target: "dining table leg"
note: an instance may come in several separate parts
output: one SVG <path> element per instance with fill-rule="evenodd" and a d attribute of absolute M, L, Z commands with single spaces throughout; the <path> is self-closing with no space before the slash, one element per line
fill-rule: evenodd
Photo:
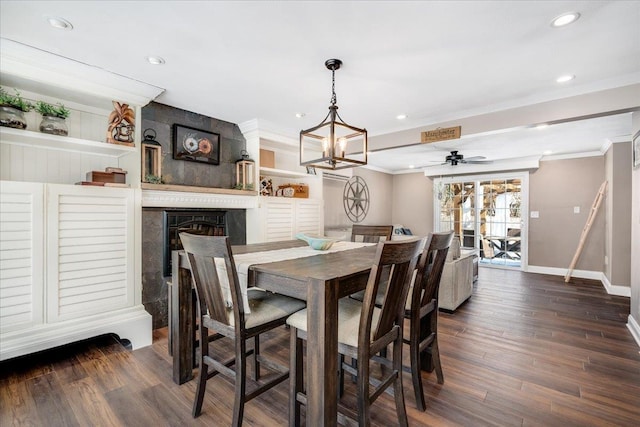
<path fill-rule="evenodd" d="M 338 293 L 337 295 L 338 285 L 337 281 L 310 280 L 307 292 L 307 318 L 308 326 L 306 375 L 307 373 L 307 398 L 306 413 L 308 426 L 337 426 L 338 401 L 337 397 L 338 379 Z"/>

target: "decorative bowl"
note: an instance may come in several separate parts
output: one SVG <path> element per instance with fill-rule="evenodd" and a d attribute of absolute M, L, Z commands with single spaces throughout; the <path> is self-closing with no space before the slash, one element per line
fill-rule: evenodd
<path fill-rule="evenodd" d="M 315 250 L 328 250 L 332 246 L 335 241 L 336 240 L 328 238 L 322 237 L 317 237 L 307 236 L 302 233 L 297 233 L 295 236 L 296 238 L 307 242 L 308 245 Z"/>

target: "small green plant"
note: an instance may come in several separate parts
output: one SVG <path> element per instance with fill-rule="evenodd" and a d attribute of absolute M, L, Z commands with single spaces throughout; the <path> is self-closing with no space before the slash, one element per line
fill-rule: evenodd
<path fill-rule="evenodd" d="M 13 107 L 20 110 L 24 112 L 29 112 L 34 108 L 33 104 L 29 102 L 24 100 L 20 95 L 19 91 L 14 89 L 16 95 L 9 95 L 4 88 L 0 87 L 0 105 Z"/>
<path fill-rule="evenodd" d="M 145 177 L 144 182 L 152 184 L 162 184 L 164 183 L 162 177 L 156 175 L 148 174 Z"/>
<path fill-rule="evenodd" d="M 253 190 L 253 184 L 246 184 L 246 185 L 243 189 L 243 185 L 240 183 L 233 186 L 233 189 L 240 190 Z"/>
<path fill-rule="evenodd" d="M 53 105 L 42 101 L 38 101 L 35 108 L 41 115 L 46 116 L 53 116 L 65 119 L 69 116 L 70 112 L 69 110 L 65 108 L 63 104 L 59 103 L 58 105 Z"/>

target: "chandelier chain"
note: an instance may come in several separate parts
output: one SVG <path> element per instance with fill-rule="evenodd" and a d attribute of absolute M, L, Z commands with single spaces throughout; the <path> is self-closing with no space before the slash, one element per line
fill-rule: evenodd
<path fill-rule="evenodd" d="M 337 101 L 337 99 L 335 91 L 335 69 L 332 69 L 332 92 L 331 103 L 332 105 L 336 105 Z"/>

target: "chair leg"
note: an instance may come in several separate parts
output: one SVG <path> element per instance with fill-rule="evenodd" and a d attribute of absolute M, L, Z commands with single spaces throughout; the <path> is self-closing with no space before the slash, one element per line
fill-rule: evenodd
<path fill-rule="evenodd" d="M 417 409 L 424 412 L 426 409 L 421 372 L 421 355 L 419 349 L 419 333 L 412 324 L 410 334 L 410 342 L 409 349 L 410 355 L 411 373 Z"/>
<path fill-rule="evenodd" d="M 236 338 L 236 359 L 235 370 L 236 374 L 235 379 L 235 395 L 233 413 L 233 419 L 232 426 L 239 427 L 242 425 L 243 417 L 243 411 L 245 402 L 246 386 L 246 369 L 247 365 L 246 354 L 246 340 Z"/>
<path fill-rule="evenodd" d="M 444 384 L 444 377 L 440 359 L 437 335 L 436 336 L 432 344 L 431 348 L 431 352 L 433 364 L 437 376 L 437 380 L 438 384 Z"/>
<path fill-rule="evenodd" d="M 358 364 L 357 386 L 358 394 L 358 422 L 359 426 L 371 426 L 370 411 L 370 406 L 371 406 L 369 394 L 369 386 L 370 362 L 367 353 L 366 357 L 362 357 Z M 359 356 L 363 356 L 360 353 Z"/>
<path fill-rule="evenodd" d="M 393 343 L 393 369 L 395 372 L 396 377 L 394 383 L 394 394 L 397 414 L 400 426 L 405 427 L 409 427 L 403 390 L 402 377 L 403 368 L 402 367 L 402 348 L 403 344 L 402 337 L 402 333 L 400 333 L 399 338 Z"/>
<path fill-rule="evenodd" d="M 290 342 L 289 397 L 289 426 L 299 427 L 301 422 L 300 415 L 301 404 L 297 401 L 297 393 L 302 392 L 303 386 L 303 346 L 302 340 L 297 337 L 297 329 L 291 326 Z"/>
<path fill-rule="evenodd" d="M 192 413 L 193 418 L 200 416 L 201 411 L 206 388 L 206 384 L 208 377 L 208 366 L 204 361 L 204 357 L 209 355 L 209 350 L 208 341 L 203 340 L 208 334 L 208 329 L 201 326 L 200 329 L 200 357 L 198 381 Z"/>
<path fill-rule="evenodd" d="M 254 353 L 253 362 L 254 360 L 253 367 L 253 379 L 257 382 L 260 378 L 260 363 L 259 359 L 260 349 L 260 344 L 259 335 L 254 336 Z"/>
<path fill-rule="evenodd" d="M 339 381 L 338 394 L 338 398 L 342 397 L 344 393 L 344 369 L 342 368 L 344 361 L 344 355 L 340 354 L 339 357 L 338 363 L 339 369 Z"/>

